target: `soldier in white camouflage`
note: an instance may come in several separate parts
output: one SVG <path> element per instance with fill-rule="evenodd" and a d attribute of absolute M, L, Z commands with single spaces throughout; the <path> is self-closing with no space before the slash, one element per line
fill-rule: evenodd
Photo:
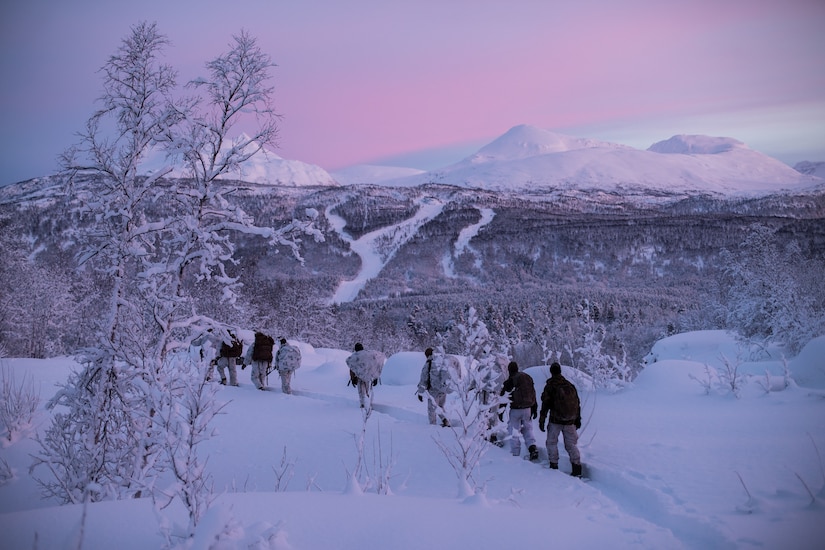
<path fill-rule="evenodd" d="M 280 346 L 275 357 L 275 367 L 278 371 L 280 376 L 282 392 L 286 394 L 292 394 L 291 383 L 292 374 L 301 366 L 301 353 L 298 347 L 293 345 L 289 345 L 285 338 L 280 338 Z"/>
<path fill-rule="evenodd" d="M 452 391 L 450 374 L 448 365 L 453 361 L 457 362 L 456 357 L 440 354 L 435 356 L 432 348 L 426 348 L 425 353 L 426 360 L 422 369 L 419 383 L 417 387 L 417 398 L 423 402 L 425 394 L 427 398 L 427 405 L 429 424 L 436 425 L 439 419 L 442 426 L 446 427 L 450 425 L 448 420 L 444 414 L 444 407 L 447 395 Z"/>
<path fill-rule="evenodd" d="M 372 387 L 378 383 L 386 358 L 384 354 L 378 351 L 372 350 L 364 350 L 362 343 L 356 343 L 354 349 L 354 353 L 347 358 L 346 362 L 350 370 L 350 381 L 358 390 L 360 405 L 363 409 L 371 410 L 372 402 Z"/>

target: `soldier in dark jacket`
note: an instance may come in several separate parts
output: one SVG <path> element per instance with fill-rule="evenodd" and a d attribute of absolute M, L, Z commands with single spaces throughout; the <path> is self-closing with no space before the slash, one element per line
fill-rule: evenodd
<path fill-rule="evenodd" d="M 561 375 L 561 367 L 559 363 L 554 362 L 550 368 L 551 377 L 547 381 L 541 396 L 542 404 L 539 422 L 540 431 L 545 432 L 545 421 L 549 415 L 546 444 L 550 469 L 557 469 L 559 460 L 558 441 L 559 433 L 563 435 L 565 449 L 568 453 L 572 467 L 571 475 L 578 477 L 582 475 L 581 457 L 577 447 L 578 435 L 577 431 L 581 426 L 581 412 L 580 403 L 575 386 Z"/>
<path fill-rule="evenodd" d="M 534 382 L 532 378 L 527 374 L 519 371 L 516 361 L 511 361 L 508 366 L 509 377 L 504 383 L 501 394 L 509 393 L 511 402 L 508 426 L 510 438 L 511 451 L 514 456 L 520 456 L 521 448 L 521 441 L 517 432 L 520 432 L 528 448 L 529 458 L 534 461 L 538 459 L 538 452 L 532 430 L 532 419 L 536 419 L 538 410 Z"/>
<path fill-rule="evenodd" d="M 274 339 L 270 336 L 256 330 L 253 345 L 249 346 L 245 363 L 252 365 L 251 378 L 253 383 L 258 390 L 267 390 L 267 378 L 271 368 L 273 357 Z"/>

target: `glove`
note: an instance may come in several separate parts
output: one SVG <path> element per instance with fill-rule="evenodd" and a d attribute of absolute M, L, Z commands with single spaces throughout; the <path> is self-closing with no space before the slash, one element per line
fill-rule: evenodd
<path fill-rule="evenodd" d="M 245 369 L 247 365 L 245 363 L 241 363 L 241 370 L 244 370 Z"/>
<path fill-rule="evenodd" d="M 575 426 L 577 430 L 581 428 L 581 418 L 577 418 L 576 423 L 575 421 Z"/>
<path fill-rule="evenodd" d="M 372 381 L 372 385 L 373 387 L 377 385 L 378 383 L 378 379 L 375 379 Z"/>
<path fill-rule="evenodd" d="M 538 413 L 537 404 L 536 404 L 531 407 L 531 419 L 535 419 L 538 417 Z"/>
<path fill-rule="evenodd" d="M 420 394 L 417 395 L 419 401 L 422 402 L 423 402 L 423 396 Z"/>
<path fill-rule="evenodd" d="M 540 422 L 539 424 L 539 428 L 541 432 L 545 432 L 545 427 L 544 422 Z"/>

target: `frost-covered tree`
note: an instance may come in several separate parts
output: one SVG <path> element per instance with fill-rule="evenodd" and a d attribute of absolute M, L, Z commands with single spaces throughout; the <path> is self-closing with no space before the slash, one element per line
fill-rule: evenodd
<path fill-rule="evenodd" d="M 161 172 L 147 178 L 138 173 L 139 164 L 151 148 L 159 143 L 182 116 L 170 97 L 175 87 L 175 72 L 158 59 L 168 42 L 154 24 L 142 23 L 133 27 L 115 54 L 102 67 L 104 93 L 99 100 L 101 106 L 89 120 L 78 144 L 63 156 L 70 190 L 92 223 L 79 262 L 89 262 L 112 279 L 107 317 L 101 324 L 95 346 L 82 353 L 83 371 L 73 374 L 48 405 L 66 407 L 68 412 L 55 414 L 31 469 L 44 464 L 56 480 L 41 480 L 45 494 L 69 503 L 141 495 L 159 452 L 152 435 L 152 356 L 151 312 L 145 307 L 146 289 L 140 283 L 144 258 L 150 254 L 164 222 L 149 218 L 151 203 L 157 197 Z"/>
<path fill-rule="evenodd" d="M 221 301 L 235 304 L 240 286 L 237 277 L 229 274 L 229 267 L 236 263 L 233 236 L 241 233 L 263 237 L 273 246 L 285 247 L 302 263 L 299 247 L 301 234 L 323 241 L 323 235 L 312 226 L 316 215 L 313 210 L 279 228 L 257 226 L 253 217 L 226 198 L 237 188 L 223 184 L 220 178 L 231 174 L 253 155 L 260 154 L 264 144 L 273 143 L 277 134 L 277 118 L 271 105 L 271 88 L 267 86 L 270 68 L 274 66 L 269 56 L 262 51 L 253 37 L 242 31 L 233 38 L 229 51 L 206 64 L 208 75 L 189 84 L 203 94 L 188 101 L 185 120 L 169 130 L 167 145 L 172 158 L 182 157 L 188 177 L 172 180 L 164 192 L 166 203 L 172 205 L 173 218 L 168 217 L 163 230 L 164 238 L 157 243 L 152 255 L 144 258 L 144 283 L 153 299 L 153 314 L 160 336 L 155 353 L 162 363 L 167 353 L 186 346 L 197 335 L 221 324 L 198 312 L 192 291 L 199 282 L 217 285 Z M 242 118 L 253 116 L 258 129 L 251 137 L 244 134 L 233 142 L 228 135 Z"/>
<path fill-rule="evenodd" d="M 596 388 L 615 390 L 620 388 L 630 382 L 632 375 L 632 370 L 623 349 L 620 358 L 604 350 L 604 345 L 607 335 L 607 328 L 593 317 L 591 309 L 586 301 L 579 311 L 580 331 L 582 335 L 581 345 L 572 349 L 568 348 L 568 352 L 574 361 L 574 366 L 591 377 Z"/>
<path fill-rule="evenodd" d="M 720 258 L 725 266 L 721 284 L 727 324 L 745 338 L 776 342 L 787 347 L 789 352 L 797 353 L 805 343 L 825 330 L 825 309 L 821 306 L 825 295 L 822 290 L 821 277 L 825 264 L 821 259 L 806 259 L 796 244 L 792 243 L 784 247 L 780 246 L 773 229 L 762 225 L 755 225 L 736 251 L 724 250 Z"/>
<path fill-rule="evenodd" d="M 492 421 L 506 398 L 500 396 L 496 390 L 503 381 L 501 370 L 498 365 L 488 330 L 474 308 L 469 307 L 466 320 L 455 325 L 454 330 L 464 359 L 460 369 L 450 369 L 451 384 L 455 397 L 445 405 L 445 416 L 450 419 L 449 429 L 453 437 L 452 442 L 439 437 L 434 440 L 456 473 L 458 480 L 458 496 L 463 499 L 483 491 L 484 482 L 476 477 L 480 460 L 489 448 L 488 442 L 494 425 Z M 441 347 L 437 353 L 444 353 Z"/>
<path fill-rule="evenodd" d="M 161 409 L 158 421 L 165 429 L 165 444 L 169 459 L 169 469 L 175 480 L 174 484 L 162 491 L 164 496 L 170 500 L 177 496 L 188 510 L 189 524 L 186 532 L 188 537 L 192 537 L 200 521 L 215 498 L 211 476 L 206 469 L 206 462 L 198 454 L 198 445 L 212 437 L 214 431 L 210 426 L 212 419 L 221 412 L 225 404 L 218 402 L 216 395 L 217 387 L 206 380 L 205 366 L 182 357 L 176 357 L 178 378 L 169 382 L 175 386 L 162 397 L 168 401 Z"/>
<path fill-rule="evenodd" d="M 133 28 L 116 54 L 104 66 L 103 107 L 92 116 L 78 146 L 64 156 L 72 192 L 91 222 L 81 260 L 94 266 L 112 278 L 110 306 L 95 346 L 83 352 L 84 370 L 73 377 L 50 404 L 67 406 L 69 414 L 57 416 L 42 442 L 36 465 L 46 465 L 60 482 L 45 485 L 50 493 L 73 503 L 79 496 L 95 500 L 136 495 L 153 488 L 153 478 L 169 467 L 185 488 L 179 493 L 196 522 L 203 512 L 197 492 L 205 489 L 203 474 L 190 453 L 184 462 L 194 470 L 181 471 L 180 446 L 168 440 L 169 432 L 184 437 L 191 432 L 182 421 L 172 422 L 181 403 L 190 402 L 191 386 L 175 383 L 181 376 L 198 376 L 180 368 L 176 353 L 210 328 L 220 335 L 226 327 L 198 310 L 193 294 L 200 283 L 213 285 L 224 300 L 234 302 L 238 286 L 226 267 L 234 262 L 233 233 L 253 233 L 297 252 L 301 232 L 320 237 L 312 226 L 313 212 L 278 229 L 256 226 L 252 217 L 230 203 L 217 179 L 237 168 L 262 146 L 254 142 L 228 143 L 227 136 L 237 120 L 250 112 L 256 113 L 262 129 L 254 136 L 271 143 L 277 129 L 266 82 L 271 62 L 248 35 L 241 33 L 228 53 L 207 64 L 209 75 L 194 85 L 209 90 L 205 97 L 174 102 L 175 72 L 158 60 L 168 41 L 153 24 L 141 23 Z M 167 168 L 147 177 L 138 172 L 141 160 L 152 148 L 167 148 L 171 160 L 182 157 L 192 177 L 164 180 Z M 72 434 L 68 441 L 60 441 L 60 434 Z M 192 442 L 182 448 L 194 449 Z"/>
<path fill-rule="evenodd" d="M 0 340 L 14 356 L 42 358 L 65 352 L 66 341 L 71 339 L 73 331 L 66 328 L 65 319 L 77 319 L 78 304 L 73 294 L 73 276 L 62 269 L 37 261 L 35 239 L 14 239 L 21 229 L 19 221 L 5 216 L 0 219 L 0 256 L 3 260 L 0 264 Z"/>

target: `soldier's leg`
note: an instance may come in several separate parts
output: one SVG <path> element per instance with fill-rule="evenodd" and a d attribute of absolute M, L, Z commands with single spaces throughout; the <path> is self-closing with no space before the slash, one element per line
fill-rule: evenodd
<path fill-rule="evenodd" d="M 427 396 L 427 404 L 428 420 L 431 425 L 436 425 L 436 405 L 435 398 L 432 394 L 428 393 Z"/>
<path fill-rule="evenodd" d="M 286 394 L 291 394 L 292 392 L 291 387 L 291 383 L 292 371 L 287 372 L 279 371 L 281 379 L 282 392 Z"/>
<path fill-rule="evenodd" d="M 229 358 L 229 362 L 228 366 L 229 372 L 229 381 L 232 386 L 238 386 L 237 373 L 237 359 L 234 357 Z"/>
<path fill-rule="evenodd" d="M 525 409 L 511 409 L 510 410 L 508 422 L 508 431 L 510 438 L 511 453 L 515 456 L 520 456 L 521 443 L 520 438 L 520 432 L 521 416 Z"/>
<path fill-rule="evenodd" d="M 554 423 L 548 423 L 547 428 L 547 432 L 546 447 L 551 468 L 553 464 L 558 465 L 559 458 L 558 445 L 558 441 L 559 435 L 562 429 L 562 426 Z"/>
<path fill-rule="evenodd" d="M 571 464 L 581 464 L 581 459 L 579 451 L 577 447 L 578 435 L 577 431 L 574 425 L 566 425 L 562 427 L 564 446 L 570 458 Z"/>
<path fill-rule="evenodd" d="M 438 393 L 435 400 L 437 406 L 437 410 L 440 412 L 442 426 L 449 427 L 449 422 L 444 411 L 444 407 L 446 403 L 447 393 Z"/>
<path fill-rule="evenodd" d="M 251 380 L 254 385 L 258 389 L 264 389 L 263 382 L 263 376 L 265 376 L 265 372 L 262 371 L 265 367 L 263 362 L 259 361 L 253 361 L 252 365 L 251 374 Z"/>

